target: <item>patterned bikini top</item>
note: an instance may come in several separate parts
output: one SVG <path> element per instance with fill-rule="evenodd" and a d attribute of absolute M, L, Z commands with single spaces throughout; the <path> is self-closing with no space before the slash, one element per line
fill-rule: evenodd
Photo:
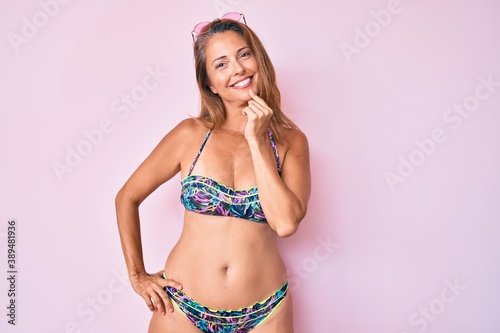
<path fill-rule="evenodd" d="M 181 202 L 187 210 L 201 214 L 242 218 L 256 222 L 267 223 L 267 221 L 259 200 L 257 186 L 247 189 L 233 189 L 228 187 L 214 179 L 205 176 L 197 175 L 190 175 L 210 135 L 211 131 L 210 129 L 205 137 L 196 157 L 191 166 L 187 177 L 181 181 L 181 194 L 180 198 Z M 267 130 L 274 153 L 278 169 L 279 174 L 281 174 L 281 167 L 277 151 L 276 144 L 271 131 Z"/>

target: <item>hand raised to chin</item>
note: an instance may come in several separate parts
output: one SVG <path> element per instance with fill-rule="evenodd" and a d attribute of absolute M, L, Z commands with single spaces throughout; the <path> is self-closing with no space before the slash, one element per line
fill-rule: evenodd
<path fill-rule="evenodd" d="M 254 93 L 251 88 L 249 91 L 250 96 L 252 99 L 248 102 L 248 106 L 243 109 L 242 112 L 243 114 L 247 115 L 247 121 L 244 134 L 248 142 L 256 141 L 262 138 L 268 126 L 270 120 L 273 114 L 273 111 L 267 104 L 264 100 Z"/>

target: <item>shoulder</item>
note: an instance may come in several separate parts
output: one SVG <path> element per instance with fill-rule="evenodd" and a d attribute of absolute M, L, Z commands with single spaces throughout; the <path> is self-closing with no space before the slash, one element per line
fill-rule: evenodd
<path fill-rule="evenodd" d="M 180 157 L 184 152 L 194 145 L 197 145 L 200 140 L 202 140 L 204 135 L 208 132 L 208 128 L 203 125 L 200 121 L 192 118 L 188 118 L 181 121 L 165 135 L 158 145 L 157 149 Z"/>
<path fill-rule="evenodd" d="M 172 131 L 176 134 L 193 134 L 193 132 L 207 132 L 209 128 L 203 125 L 200 121 L 195 118 L 186 118 L 177 124 Z"/>
<path fill-rule="evenodd" d="M 309 162 L 309 147 L 308 140 L 306 134 L 297 128 L 284 128 L 282 133 L 283 135 L 283 139 L 281 145 L 282 156 L 280 155 L 282 159 L 282 164 L 285 170 L 290 168 L 290 164 L 294 165 L 299 164 L 307 165 Z"/>
<path fill-rule="evenodd" d="M 287 150 L 301 151 L 308 150 L 308 140 L 306 134 L 297 128 L 285 128 L 283 132 L 285 137 L 284 143 Z"/>
<path fill-rule="evenodd" d="M 178 142 L 178 144 L 183 145 L 189 144 L 194 141 L 199 141 L 199 137 L 205 135 L 209 129 L 198 120 L 194 118 L 187 118 L 178 123 L 167 135 L 173 140 Z"/>

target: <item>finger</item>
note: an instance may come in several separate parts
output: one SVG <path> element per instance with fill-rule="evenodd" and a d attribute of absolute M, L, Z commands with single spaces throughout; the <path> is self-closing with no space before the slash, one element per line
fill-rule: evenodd
<path fill-rule="evenodd" d="M 248 106 L 246 107 L 242 110 L 242 113 L 248 116 L 254 115 L 256 113 Z"/>
<path fill-rule="evenodd" d="M 254 119 L 260 123 L 267 123 L 267 122 L 270 118 L 270 114 L 268 110 L 262 108 L 254 103 L 250 103 L 249 106 L 250 110 L 252 110 L 255 115 L 255 117 Z"/>
<path fill-rule="evenodd" d="M 267 104 L 262 104 L 255 100 L 251 100 L 253 101 L 249 101 L 248 104 L 249 106 L 253 106 L 252 105 L 259 109 L 259 110 L 263 112 L 264 116 L 269 117 L 271 117 L 273 113 L 272 109 L 267 106 Z"/>
<path fill-rule="evenodd" d="M 154 283 L 151 287 L 152 288 L 151 293 L 150 293 L 154 303 L 156 311 L 162 312 L 163 316 L 166 312 L 165 311 L 165 302 L 168 301 L 168 295 L 164 288 L 159 284 Z M 163 277 L 161 280 L 164 281 Z"/>
<path fill-rule="evenodd" d="M 173 287 L 177 289 L 182 289 L 182 284 L 174 280 L 170 279 L 164 279 L 162 278 L 161 286 L 162 285 L 164 285 L 163 290 L 162 288 L 160 293 L 159 291 L 159 296 L 161 297 L 163 309 L 162 313 L 165 314 L 165 310 L 171 313 L 174 311 L 174 308 L 171 300 L 165 289 L 165 288 L 169 286 Z"/>
<path fill-rule="evenodd" d="M 256 94 L 250 89 L 250 95 L 252 98 L 254 100 L 263 106 L 267 108 L 268 108 L 268 106 L 266 102 L 259 96 Z"/>
<path fill-rule="evenodd" d="M 257 118 L 261 118 L 264 114 L 263 114 L 262 110 L 260 110 L 257 106 L 249 104 L 248 108 Z"/>
<path fill-rule="evenodd" d="M 249 103 L 249 107 L 257 114 L 261 116 L 265 116 L 269 114 L 270 113 L 269 109 L 266 108 L 253 101 L 250 101 Z"/>
<path fill-rule="evenodd" d="M 148 307 L 152 312 L 155 311 L 155 307 L 151 301 L 150 297 L 146 295 L 147 296 L 143 296 L 143 298 L 145 301 Z"/>
<path fill-rule="evenodd" d="M 172 313 L 174 310 L 173 305 L 170 298 L 165 290 L 161 290 L 163 291 L 160 293 L 161 301 L 162 310 L 161 308 L 162 315 L 166 313 L 166 311 Z"/>
<path fill-rule="evenodd" d="M 250 107 L 249 106 L 245 108 L 243 112 L 247 115 L 248 119 L 249 120 L 253 120 L 257 119 L 257 115 L 255 111 Z"/>
<path fill-rule="evenodd" d="M 249 90 L 250 98 L 251 96 L 254 100 L 257 96 L 257 98 L 261 98 L 255 93 L 255 91 L 251 89 Z"/>
<path fill-rule="evenodd" d="M 159 293 L 156 293 L 156 291 L 152 297 L 152 298 L 155 308 L 155 310 L 161 312 L 159 313 L 165 314 L 165 306 L 162 298 Z"/>
<path fill-rule="evenodd" d="M 159 272 L 155 274 L 157 275 L 159 279 L 157 279 L 158 284 L 163 287 L 170 286 L 171 286 L 177 289 L 182 289 L 182 284 L 178 282 L 175 280 L 164 277 L 164 271 L 159 271 Z"/>
<path fill-rule="evenodd" d="M 165 291 L 165 299 L 163 295 L 162 298 L 163 302 L 165 311 L 169 312 L 170 313 L 174 312 L 174 307 L 171 299 L 169 298 L 167 293 Z M 165 312 L 162 313 L 165 314 Z"/>
<path fill-rule="evenodd" d="M 165 312 L 166 307 L 165 305 L 167 300 L 169 300 L 168 295 L 164 289 L 157 285 L 153 286 L 151 289 L 144 298 L 145 299 L 147 304 L 151 311 L 157 311 L 163 314 L 167 313 Z"/>
<path fill-rule="evenodd" d="M 182 284 L 174 280 L 170 279 L 167 279 L 165 280 L 166 284 L 165 286 L 169 286 L 173 287 L 177 289 L 182 289 Z"/>

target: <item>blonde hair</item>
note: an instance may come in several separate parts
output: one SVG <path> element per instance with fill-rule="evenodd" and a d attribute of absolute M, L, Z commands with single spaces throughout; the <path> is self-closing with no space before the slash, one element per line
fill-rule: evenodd
<path fill-rule="evenodd" d="M 274 67 L 263 45 L 255 33 L 247 26 L 239 22 L 228 20 L 221 21 L 217 20 L 208 25 L 204 30 L 197 38 L 194 44 L 194 52 L 196 77 L 201 96 L 201 107 L 199 116 L 195 118 L 200 121 L 206 126 L 213 129 L 219 129 L 225 120 L 225 109 L 221 98 L 218 94 L 214 94 L 209 87 L 210 81 L 207 70 L 206 63 L 207 59 L 205 50 L 208 42 L 215 34 L 222 33 L 226 31 L 233 31 L 242 36 L 255 56 L 258 66 L 259 82 L 260 88 L 259 95 L 268 105 L 274 111 L 269 123 L 269 128 L 272 131 L 276 141 L 285 140 L 283 128 L 288 128 L 299 129 L 281 110 L 281 95 L 276 82 L 276 75 Z"/>

